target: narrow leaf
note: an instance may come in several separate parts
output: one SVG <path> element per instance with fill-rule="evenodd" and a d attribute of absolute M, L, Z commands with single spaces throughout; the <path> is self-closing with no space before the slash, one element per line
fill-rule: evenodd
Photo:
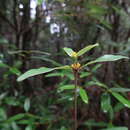
<path fill-rule="evenodd" d="M 1 61 L 0 62 L 0 68 L 9 68 L 9 66 L 5 64 Z"/>
<path fill-rule="evenodd" d="M 93 61 L 88 62 L 88 63 L 83 66 L 84 67 L 91 64 L 103 62 L 116 61 L 122 59 L 130 59 L 128 57 L 119 55 L 113 55 L 109 54 L 111 55 L 107 54 L 105 55 L 100 57 Z"/>
<path fill-rule="evenodd" d="M 93 126 L 98 127 L 107 127 L 108 124 L 104 122 L 100 121 L 101 122 L 98 122 L 92 119 L 88 120 L 83 124 L 85 125 L 93 127 L 91 126 L 95 127 Z"/>
<path fill-rule="evenodd" d="M 114 118 L 114 113 L 113 108 L 110 104 L 110 108 L 108 112 L 109 118 L 111 120 L 115 119 Z M 110 123 L 109 125 L 111 126 L 113 124 Z"/>
<path fill-rule="evenodd" d="M 114 107 L 114 111 L 115 113 L 120 111 L 120 110 L 124 109 L 125 106 L 121 103 L 119 101 Z"/>
<path fill-rule="evenodd" d="M 105 93 L 103 95 L 102 93 L 101 100 L 101 108 L 103 111 L 104 112 L 108 112 L 110 108 L 111 104 L 110 102 L 111 102 L 109 94 Z"/>
<path fill-rule="evenodd" d="M 7 120 L 6 119 L 5 124 L 7 122 L 8 123 L 13 122 L 17 120 L 19 120 L 25 117 L 25 114 L 24 113 L 20 113 L 20 114 L 15 115 L 11 117 Z"/>
<path fill-rule="evenodd" d="M 111 55 L 105 55 L 100 57 L 95 60 L 97 62 L 101 62 L 114 61 L 122 59 L 128 59 L 128 57 L 119 55 L 113 55 L 109 54 Z"/>
<path fill-rule="evenodd" d="M 21 73 L 18 69 L 14 67 L 10 67 L 10 72 L 17 75 L 18 77 Z"/>
<path fill-rule="evenodd" d="M 50 73 L 45 76 L 46 77 L 61 77 L 65 76 L 61 73 Z"/>
<path fill-rule="evenodd" d="M 88 103 L 88 97 L 86 91 L 82 88 L 80 86 L 79 90 L 79 94 L 81 98 L 84 103 Z"/>
<path fill-rule="evenodd" d="M 70 66 L 66 66 L 68 65 L 64 66 L 53 68 L 42 67 L 37 69 L 32 69 L 26 72 L 19 77 L 18 77 L 17 81 L 20 82 L 18 81 L 22 81 L 30 77 L 37 75 L 42 74 L 53 71 L 53 70 L 64 69 L 70 69 Z"/>
<path fill-rule="evenodd" d="M 130 92 L 130 89 L 128 88 L 110 88 L 111 91 L 118 92 Z"/>
<path fill-rule="evenodd" d="M 99 44 L 97 42 L 96 44 L 87 46 L 79 51 L 77 54 L 79 56 L 83 55 L 84 54 L 93 48 L 97 46 L 99 46 Z"/>
<path fill-rule="evenodd" d="M 23 80 L 36 75 L 42 74 L 53 71 L 55 69 L 53 68 L 42 67 L 37 69 L 32 69 L 26 72 L 20 76 L 17 80 L 18 81 L 23 81 Z"/>
<path fill-rule="evenodd" d="M 118 93 L 114 92 L 111 92 L 112 94 L 116 99 L 127 107 L 130 108 L 130 101 L 128 100 Z"/>
<path fill-rule="evenodd" d="M 128 128 L 126 127 L 114 127 L 112 128 L 106 128 L 101 130 L 128 130 Z"/>
<path fill-rule="evenodd" d="M 30 107 L 30 100 L 31 99 L 27 98 L 24 103 L 24 109 L 27 113 L 29 111 Z"/>
<path fill-rule="evenodd" d="M 66 48 L 63 48 L 66 53 L 71 57 L 73 52 L 75 52 L 70 48 L 64 47 Z"/>
<path fill-rule="evenodd" d="M 73 89 L 75 88 L 75 85 L 69 84 L 71 85 L 66 85 L 62 86 L 58 89 L 62 90 L 60 91 Z"/>

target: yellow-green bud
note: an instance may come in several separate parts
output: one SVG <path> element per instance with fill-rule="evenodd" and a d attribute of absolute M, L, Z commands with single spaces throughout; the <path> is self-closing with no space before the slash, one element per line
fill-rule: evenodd
<path fill-rule="evenodd" d="M 71 57 L 76 58 L 78 57 L 77 53 L 75 52 L 74 51 L 71 55 Z"/>

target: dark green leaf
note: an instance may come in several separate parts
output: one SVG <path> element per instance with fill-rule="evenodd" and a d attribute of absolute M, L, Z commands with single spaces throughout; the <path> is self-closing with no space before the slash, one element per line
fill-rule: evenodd
<path fill-rule="evenodd" d="M 21 73 L 18 69 L 14 67 L 10 67 L 10 72 L 19 76 Z"/>
<path fill-rule="evenodd" d="M 123 104 L 127 107 L 130 108 L 130 101 L 128 100 L 118 93 L 114 92 L 111 92 L 114 97 Z"/>
<path fill-rule="evenodd" d="M 114 112 L 118 112 L 124 108 L 125 107 L 122 103 L 118 102 L 114 107 Z"/>
<path fill-rule="evenodd" d="M 51 73 L 49 74 L 48 74 L 44 77 L 58 77 L 56 76 L 60 77 L 63 77 L 64 76 L 63 73 Z"/>
<path fill-rule="evenodd" d="M 6 64 L 4 64 L 1 60 L 0 63 L 0 68 L 8 68 L 10 67 Z"/>
<path fill-rule="evenodd" d="M 108 124 L 104 122 L 97 122 L 92 119 L 91 119 L 84 123 L 85 125 L 90 126 L 103 127 L 107 127 Z"/>
<path fill-rule="evenodd" d="M 88 76 L 92 74 L 89 72 L 83 72 L 80 74 L 80 78 L 88 77 Z"/>
<path fill-rule="evenodd" d="M 0 37 L 0 44 L 8 44 L 9 43 L 8 40 L 2 37 Z"/>
<path fill-rule="evenodd" d="M 114 113 L 113 108 L 110 104 L 110 107 L 108 108 L 110 108 L 108 112 L 109 112 L 109 116 L 110 120 L 113 120 L 114 116 Z"/>
<path fill-rule="evenodd" d="M 32 120 L 25 120 L 21 119 L 23 120 L 17 121 L 18 124 L 23 124 L 21 125 L 25 124 L 24 125 L 32 124 Z"/>
<path fill-rule="evenodd" d="M 79 90 L 79 94 L 81 98 L 84 103 L 88 103 L 88 97 L 86 91 L 82 88 L 80 86 Z"/>
<path fill-rule="evenodd" d="M 118 92 L 130 92 L 130 89 L 128 88 L 110 88 L 111 91 Z"/>
<path fill-rule="evenodd" d="M 25 114 L 24 113 L 20 113 L 20 114 L 15 115 L 11 117 L 7 120 L 4 122 L 8 123 L 13 122 L 17 120 L 19 120 L 25 117 Z"/>
<path fill-rule="evenodd" d="M 6 97 L 5 100 L 4 100 L 6 104 L 13 106 L 17 106 L 21 103 L 20 102 L 18 99 L 17 101 L 15 97 Z"/>
<path fill-rule="evenodd" d="M 65 126 L 61 127 L 61 129 L 59 130 L 68 130 L 64 127 Z"/>
<path fill-rule="evenodd" d="M 0 121 L 6 120 L 7 118 L 6 112 L 4 108 L 1 107 L 0 110 Z"/>
<path fill-rule="evenodd" d="M 114 128 L 110 128 L 102 129 L 103 130 L 128 130 L 128 128 L 126 127 L 112 127 Z"/>
<path fill-rule="evenodd" d="M 73 89 L 75 88 L 75 85 L 69 84 L 71 85 L 66 85 L 62 86 L 58 89 L 62 90 L 60 91 Z"/>
<path fill-rule="evenodd" d="M 101 108 L 103 111 L 104 112 L 108 112 L 110 108 L 111 104 L 110 101 L 111 103 L 110 95 L 108 93 L 104 93 L 103 95 L 102 93 L 101 100 Z"/>

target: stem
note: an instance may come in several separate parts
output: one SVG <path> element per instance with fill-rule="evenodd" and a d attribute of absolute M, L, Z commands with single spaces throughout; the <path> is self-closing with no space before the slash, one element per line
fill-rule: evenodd
<path fill-rule="evenodd" d="M 75 86 L 74 97 L 74 130 L 77 130 L 77 92 L 78 78 L 78 72 L 76 70 L 74 73 L 75 81 L 74 79 L 75 84 L 74 82 Z"/>

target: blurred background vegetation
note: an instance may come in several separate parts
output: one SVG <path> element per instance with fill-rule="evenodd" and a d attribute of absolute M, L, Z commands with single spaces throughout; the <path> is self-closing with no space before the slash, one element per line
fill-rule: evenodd
<path fill-rule="evenodd" d="M 65 47 L 70 47 L 76 50 L 78 50 L 89 44 L 99 43 L 100 47 L 94 49 L 83 57 L 82 56 L 83 61 L 88 61 L 104 54 L 119 54 L 129 56 L 130 48 L 130 0 L 1 0 L 0 3 L 0 130 L 72 130 L 73 126 L 74 111 L 73 104 L 73 91 L 60 91 L 57 89 L 61 86 L 73 83 L 73 77 L 70 71 L 54 71 L 56 72 L 30 78 L 22 82 L 18 83 L 16 79 L 19 75 L 29 69 L 44 66 L 52 67 L 70 63 L 62 48 Z M 82 73 L 81 85 L 84 86 L 89 96 L 89 104 L 84 104 L 79 98 L 78 105 L 78 130 L 99 130 L 113 126 L 118 128 L 109 130 L 125 130 L 130 129 L 130 110 L 116 100 L 111 97 L 104 101 L 105 97 L 102 93 L 102 91 L 98 85 L 92 85 L 90 81 L 95 81 L 106 84 L 108 87 L 129 88 L 130 80 L 130 70 L 129 72 L 130 65 L 128 60 L 122 60 L 115 63 L 103 63 L 99 65 L 92 66 Z M 105 102 L 107 107 L 111 106 L 108 112 L 103 111 L 101 106 Z M 124 94 L 124 91 L 120 91 L 126 98 L 130 99 L 130 93 L 128 92 Z M 117 127 L 119 126 L 125 126 L 123 127 Z"/>

